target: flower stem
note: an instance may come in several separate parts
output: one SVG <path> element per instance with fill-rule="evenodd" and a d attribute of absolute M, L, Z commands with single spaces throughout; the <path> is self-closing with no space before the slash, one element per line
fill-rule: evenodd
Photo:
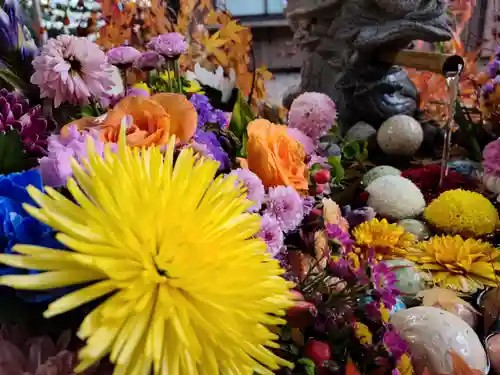
<path fill-rule="evenodd" d="M 179 92 L 178 90 L 178 92 L 182 94 L 183 90 L 182 89 L 182 80 L 180 72 L 180 69 L 179 60 L 177 59 L 174 64 L 174 73 L 177 79 Z"/>

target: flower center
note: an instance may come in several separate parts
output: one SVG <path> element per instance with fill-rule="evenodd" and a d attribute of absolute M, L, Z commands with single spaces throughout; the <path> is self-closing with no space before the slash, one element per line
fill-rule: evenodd
<path fill-rule="evenodd" d="M 71 57 L 66 58 L 65 60 L 70 66 L 70 70 L 73 72 L 77 72 L 77 73 L 81 72 L 82 65 L 80 61 L 71 56 Z"/>

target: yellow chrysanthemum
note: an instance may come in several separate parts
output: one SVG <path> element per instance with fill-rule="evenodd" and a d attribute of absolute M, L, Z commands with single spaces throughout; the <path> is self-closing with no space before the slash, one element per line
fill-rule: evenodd
<path fill-rule="evenodd" d="M 365 324 L 358 322 L 356 322 L 354 326 L 355 335 L 359 340 L 362 345 L 371 345 L 373 340 L 372 339 L 372 334 L 369 329 Z"/>
<path fill-rule="evenodd" d="M 373 249 L 378 260 L 387 259 L 400 256 L 405 253 L 405 249 L 412 245 L 416 239 L 414 235 L 405 231 L 403 227 L 396 224 L 389 224 L 386 218 L 380 221 L 377 219 L 373 219 L 363 223 L 356 227 L 353 232 L 353 236 L 357 245 L 355 251 L 359 253 L 363 256 L 368 251 Z"/>
<path fill-rule="evenodd" d="M 500 269 L 500 251 L 494 248 L 490 243 L 472 239 L 465 239 L 460 236 L 435 236 L 424 242 L 418 243 L 414 249 L 409 250 L 407 258 L 417 263 L 423 274 L 428 276 L 436 286 L 466 293 L 473 293 L 486 286 L 497 287 L 499 279 L 496 272 Z"/>
<path fill-rule="evenodd" d="M 431 224 L 444 232 L 452 234 L 460 234 L 466 236 L 479 236 L 492 233 L 498 224 L 499 218 L 497 210 L 489 200 L 479 193 L 458 189 L 444 192 L 437 198 L 431 202 L 424 212 L 424 218 Z"/>
<path fill-rule="evenodd" d="M 282 365 L 291 365 L 273 354 L 266 347 L 276 347 L 276 336 L 267 327 L 284 323 L 285 310 L 293 304 L 290 284 L 282 278 L 279 263 L 271 258 L 263 241 L 253 238 L 260 228 L 260 216 L 245 213 L 251 204 L 236 186 L 234 178 L 214 178 L 219 164 L 210 160 L 196 158 L 190 149 L 184 149 L 173 164 L 174 142 L 172 138 L 165 155 L 156 147 L 141 150 L 127 148 L 122 135 L 117 154 L 106 149 L 104 158 L 99 157 L 89 146 L 89 160 L 82 169 L 73 159 L 73 170 L 76 180 L 69 180 L 67 186 L 76 204 L 49 187 L 46 195 L 32 187 L 28 191 L 40 207 L 25 206 L 30 214 L 58 231 L 57 239 L 72 251 L 67 251 L 24 245 L 14 247 L 20 255 L 0 255 L 0 262 L 11 266 L 46 271 L 39 274 L 0 277 L 0 284 L 27 290 L 42 290 L 93 282 L 51 303 L 44 315 L 50 317 L 60 314 L 101 297 L 108 297 L 86 317 L 77 335 L 87 341 L 80 353 L 78 371 L 82 371 L 108 354 L 115 365 L 115 375 L 158 374 L 212 375 L 217 374 L 271 374 Z"/>

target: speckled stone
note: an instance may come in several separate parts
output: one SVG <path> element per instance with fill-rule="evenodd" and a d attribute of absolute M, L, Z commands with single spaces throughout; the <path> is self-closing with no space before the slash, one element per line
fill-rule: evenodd
<path fill-rule="evenodd" d="M 421 241 L 431 236 L 431 232 L 427 225 L 423 222 L 419 220 L 413 219 L 405 219 L 399 221 L 398 224 L 402 226 L 406 231 L 415 235 L 419 241 Z"/>
<path fill-rule="evenodd" d="M 374 127 L 369 124 L 362 121 L 357 123 L 352 127 L 348 130 L 345 136 L 346 139 L 352 141 L 368 141 L 376 136 L 377 131 Z"/>
<path fill-rule="evenodd" d="M 383 261 L 391 270 L 396 275 L 397 281 L 396 285 L 398 289 L 403 295 L 409 299 L 410 299 L 418 294 L 421 291 L 423 283 L 418 270 L 414 262 L 404 259 L 396 259 L 392 260 Z"/>
<path fill-rule="evenodd" d="M 410 116 L 402 115 L 398 115 L 390 118 L 382 124 L 377 133 L 377 142 L 381 150 L 385 153 L 390 155 L 409 156 L 413 156 L 420 147 L 424 138 L 424 134 L 420 123 Z"/>
<path fill-rule="evenodd" d="M 393 175 L 400 176 L 402 172 L 398 169 L 391 166 L 385 165 L 381 165 L 383 166 L 378 166 L 371 169 L 367 172 L 365 174 L 362 179 L 362 183 L 365 187 L 367 186 L 376 179 L 387 175 Z"/>
<path fill-rule="evenodd" d="M 488 360 L 482 344 L 474 330 L 464 321 L 454 314 L 438 308 L 422 306 L 399 311 L 392 315 L 390 322 L 405 340 L 409 346 L 412 357 L 415 373 L 420 374 L 427 368 L 431 374 L 453 373 L 453 367 L 449 353 L 450 349 L 460 354 L 472 369 L 484 372 L 488 369 Z"/>

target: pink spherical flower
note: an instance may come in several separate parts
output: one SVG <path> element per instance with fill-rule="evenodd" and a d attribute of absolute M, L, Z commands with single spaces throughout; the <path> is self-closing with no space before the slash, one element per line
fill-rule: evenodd
<path fill-rule="evenodd" d="M 500 138 L 491 142 L 484 148 L 483 153 L 483 168 L 486 173 L 494 175 L 500 178 Z"/>
<path fill-rule="evenodd" d="M 295 99 L 292 104 L 289 113 L 288 124 L 290 128 L 295 128 L 300 130 L 305 134 L 314 140 L 316 140 L 327 133 L 333 125 L 337 117 L 337 112 L 335 103 L 325 94 L 313 92 L 306 92 Z"/>
<path fill-rule="evenodd" d="M 188 48 L 188 44 L 185 40 L 183 35 L 175 32 L 164 34 L 155 37 L 148 43 L 148 48 L 167 58 L 177 58 L 181 55 L 187 52 Z"/>
<path fill-rule="evenodd" d="M 104 52 L 94 43 L 85 38 L 66 35 L 61 35 L 54 39 L 50 39 L 43 47 L 39 56 L 34 59 L 33 64 L 35 71 L 31 78 L 31 83 L 38 85 L 41 91 L 41 97 L 54 99 L 54 106 L 58 107 L 62 102 L 68 102 L 76 105 L 87 104 L 91 97 L 100 98 L 106 91 L 111 89 L 113 84 L 111 67 L 108 63 Z"/>
<path fill-rule="evenodd" d="M 142 55 L 139 51 L 133 47 L 129 46 L 121 46 L 114 48 L 110 49 L 107 53 L 108 62 L 111 64 L 116 66 L 120 68 L 125 68 L 130 66 Z"/>
<path fill-rule="evenodd" d="M 307 135 L 302 131 L 296 128 L 288 127 L 287 131 L 290 136 L 300 143 L 303 147 L 304 151 L 307 155 L 311 155 L 315 151 L 316 145 L 315 146 L 315 141 Z"/>

